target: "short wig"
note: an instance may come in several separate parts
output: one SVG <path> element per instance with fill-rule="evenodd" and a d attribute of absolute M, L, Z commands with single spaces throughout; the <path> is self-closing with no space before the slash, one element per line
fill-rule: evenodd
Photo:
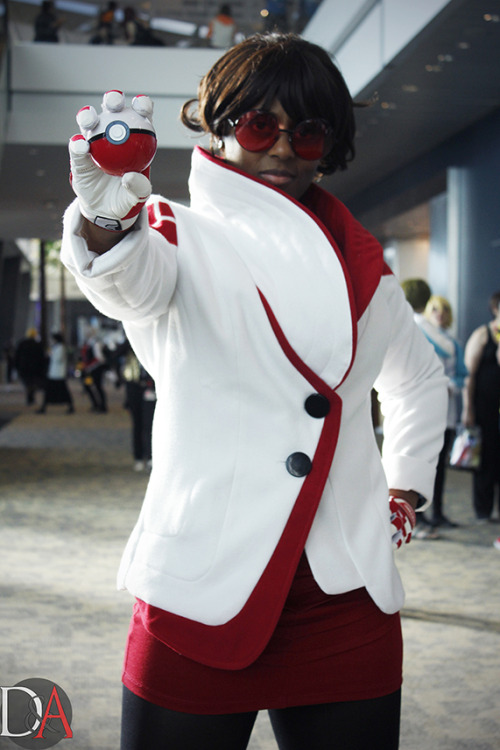
<path fill-rule="evenodd" d="M 246 112 L 257 107 L 264 109 L 269 108 L 274 100 L 278 100 L 294 123 L 313 118 L 324 118 L 333 128 L 333 143 L 330 152 L 321 160 L 318 171 L 330 175 L 338 169 L 344 170 L 355 155 L 354 142 L 355 125 L 352 99 L 343 77 L 325 50 L 294 34 L 273 33 L 253 35 L 230 49 L 218 60 L 200 82 L 197 99 L 191 99 L 182 107 L 181 120 L 190 129 L 200 133 L 210 133 L 217 139 L 229 134 L 231 128 L 229 120 L 233 121 Z"/>

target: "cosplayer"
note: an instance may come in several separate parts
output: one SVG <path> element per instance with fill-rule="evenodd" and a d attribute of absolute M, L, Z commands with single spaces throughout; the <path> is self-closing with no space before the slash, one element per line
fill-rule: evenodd
<path fill-rule="evenodd" d="M 399 284 L 384 264 L 381 247 L 338 200 L 315 184 L 319 176 L 344 169 L 354 153 L 353 103 L 343 79 L 325 51 L 293 35 L 271 34 L 252 36 L 223 55 L 201 81 L 197 99 L 184 104 L 182 122 L 193 131 L 212 135 L 212 149 L 194 148 L 189 184 L 192 203 L 187 207 L 151 194 L 149 171 L 107 175 L 92 160 L 89 141 L 101 118 L 86 108 L 78 117 L 82 132 L 70 141 L 72 185 L 78 199 L 66 211 L 62 258 L 91 302 L 104 314 L 122 321 L 136 354 L 157 385 L 152 471 L 140 516 L 123 555 L 118 584 L 136 597 L 125 657 L 122 749 L 237 750 L 246 749 L 258 709 L 268 709 L 280 749 L 393 750 L 398 747 L 402 658 L 400 611 L 404 595 L 393 551 L 410 538 L 417 509 L 428 505 L 446 421 L 446 380 L 436 355 L 417 327 Z M 385 420 L 383 458 L 377 446 L 371 420 L 371 391 L 377 388 Z M 128 118 L 122 93 L 105 94 L 102 117 Z M 148 121 L 143 129 L 151 131 L 152 103 L 138 96 L 131 107 Z"/>

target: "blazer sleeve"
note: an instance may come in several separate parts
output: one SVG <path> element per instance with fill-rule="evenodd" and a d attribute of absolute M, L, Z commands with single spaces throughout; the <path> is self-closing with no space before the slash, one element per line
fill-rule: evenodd
<path fill-rule="evenodd" d="M 447 381 L 442 365 L 433 348 L 414 321 L 412 311 L 397 280 L 391 275 L 383 277 L 382 283 L 386 288 L 386 298 L 392 323 L 389 343 L 382 367 L 374 386 L 378 393 L 384 420 L 384 435 L 382 457 L 389 487 L 405 490 L 415 490 L 427 500 L 419 510 L 424 510 L 432 499 L 436 465 L 443 443 L 448 405 Z"/>
<path fill-rule="evenodd" d="M 74 276 L 79 287 L 92 304 L 106 316 L 126 322 L 139 323 L 157 318 L 166 312 L 175 289 L 177 278 L 177 248 L 169 243 L 159 232 L 149 228 L 146 208 L 142 211 L 134 229 L 110 250 L 100 256 L 89 250 L 85 241 L 79 234 L 82 220 L 76 199 L 66 211 L 64 219 L 61 261 Z"/>

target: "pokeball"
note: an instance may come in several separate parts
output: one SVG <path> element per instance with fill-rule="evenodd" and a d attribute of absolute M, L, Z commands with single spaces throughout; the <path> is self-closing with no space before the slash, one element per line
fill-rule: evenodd
<path fill-rule="evenodd" d="M 157 141 L 154 129 L 151 122 L 131 108 L 126 108 L 118 112 L 103 112 L 99 117 L 99 123 L 94 129 L 87 132 L 86 136 L 89 143 L 90 155 L 100 169 L 110 175 L 121 176 L 128 172 L 144 172 L 150 165 L 155 155 L 157 148 Z"/>

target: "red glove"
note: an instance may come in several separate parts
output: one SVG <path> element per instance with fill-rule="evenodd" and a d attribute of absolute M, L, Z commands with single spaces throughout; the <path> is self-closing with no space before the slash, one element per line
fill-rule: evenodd
<path fill-rule="evenodd" d="M 391 514 L 392 542 L 395 549 L 399 549 L 403 543 L 410 543 L 412 532 L 416 525 L 416 513 L 412 506 L 405 499 L 390 496 L 389 501 L 389 506 Z"/>

